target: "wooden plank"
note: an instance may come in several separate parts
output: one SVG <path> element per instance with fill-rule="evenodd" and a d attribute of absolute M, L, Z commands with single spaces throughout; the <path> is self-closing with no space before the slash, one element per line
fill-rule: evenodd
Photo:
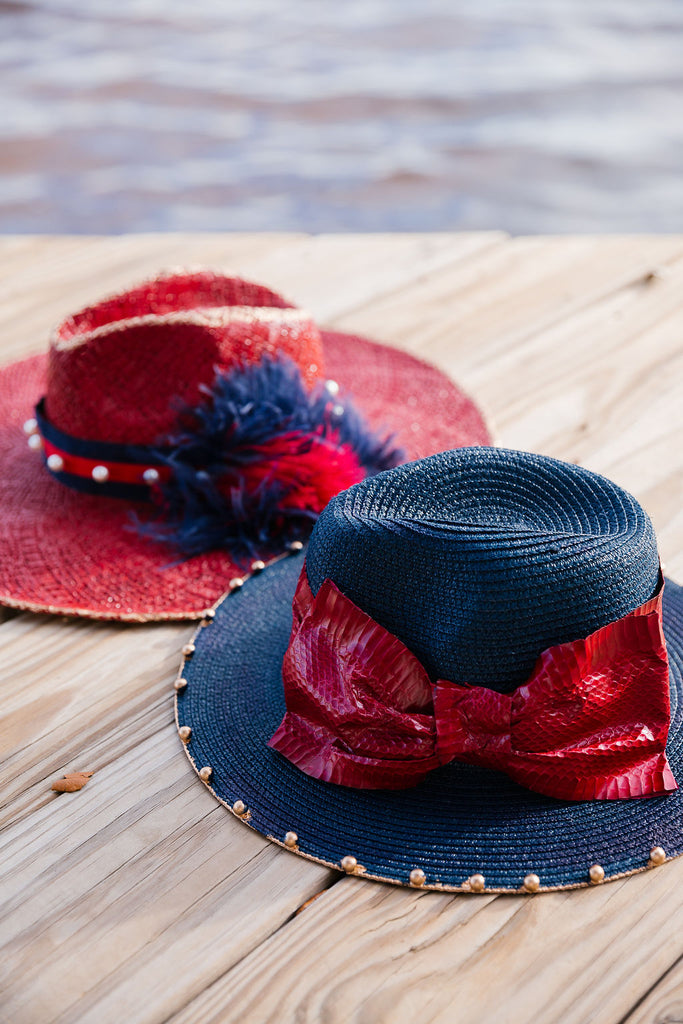
<path fill-rule="evenodd" d="M 182 754 L 174 726 L 169 725 L 108 761 L 78 794 L 51 795 L 47 803 L 5 831 L 0 847 L 3 874 L 0 891 L 4 938 L 0 960 L 1 1013 L 13 1024 L 60 1021 L 160 1021 L 201 991 L 269 935 L 333 877 L 329 870 L 291 856 L 284 865 L 279 850 L 225 812 L 198 782 Z"/>
<path fill-rule="evenodd" d="M 50 782 L 70 770 L 99 770 L 123 751 L 129 750 L 172 720 L 172 686 L 182 647 L 194 628 L 189 624 L 134 627 L 23 614 L 1 625 L 5 679 L 17 680 L 17 686 L 6 691 L 0 721 L 0 742 L 4 775 L 1 823 L 14 820 L 51 799 Z"/>
<path fill-rule="evenodd" d="M 509 1024 L 560 1021 L 564 1024 L 617 1024 L 655 977 L 667 970 L 683 952 L 683 933 L 671 925 L 683 910 L 683 862 L 679 861 L 597 889 L 529 897 L 477 897 L 413 892 L 347 878 L 317 899 L 283 930 L 272 936 L 175 1017 L 172 1024 L 275 1024 L 284 1021 L 324 1021 L 328 1024 L 368 1021 L 396 1024 Z"/>
<path fill-rule="evenodd" d="M 458 351 L 461 373 L 469 374 L 471 367 L 487 367 L 501 354 L 508 354 L 518 340 L 543 331 L 616 290 L 649 280 L 649 275 L 656 270 L 665 280 L 669 263 L 683 254 L 683 238 L 673 236 L 590 236 L 559 238 L 536 237 L 510 239 L 508 243 L 473 257 L 453 275 L 448 267 L 419 282 L 419 296 L 414 289 L 394 294 L 337 320 L 341 329 L 362 330 L 381 336 L 386 324 L 390 322 L 393 339 L 410 349 L 424 351 L 428 348 L 433 357 Z"/>
<path fill-rule="evenodd" d="M 303 240 L 293 252 L 275 248 L 271 256 L 250 267 L 250 272 L 312 311 L 318 322 L 327 323 L 351 316 L 352 311 L 372 306 L 386 295 L 400 294 L 445 268 L 457 272 L 475 257 L 481 257 L 507 245 L 507 236 L 501 232 L 479 232 L 468 234 L 438 234 L 322 235 Z M 389 339 L 386 332 L 380 324 L 375 336 L 380 339 Z"/>
<path fill-rule="evenodd" d="M 619 1024 L 679 1024 L 683 1019 L 683 959 L 679 959 L 654 987 L 650 990 L 632 1011 Z"/>

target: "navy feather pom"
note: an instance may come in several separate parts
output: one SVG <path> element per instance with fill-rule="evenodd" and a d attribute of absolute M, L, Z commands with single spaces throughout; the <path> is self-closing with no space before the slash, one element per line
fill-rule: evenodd
<path fill-rule="evenodd" d="M 329 497 L 360 479 L 404 462 L 404 453 L 394 445 L 391 437 L 383 437 L 371 430 L 349 398 L 331 393 L 322 383 L 309 394 L 294 361 L 266 356 L 260 363 L 237 368 L 228 373 L 217 371 L 213 387 L 205 387 L 206 400 L 196 407 L 180 409 L 178 432 L 164 441 L 165 452 L 157 452 L 158 459 L 172 470 L 171 479 L 156 490 L 162 506 L 163 521 L 137 523 L 138 529 L 151 538 L 175 545 L 187 557 L 215 549 L 225 549 L 241 564 L 254 557 L 281 552 L 290 541 L 305 539 Z"/>

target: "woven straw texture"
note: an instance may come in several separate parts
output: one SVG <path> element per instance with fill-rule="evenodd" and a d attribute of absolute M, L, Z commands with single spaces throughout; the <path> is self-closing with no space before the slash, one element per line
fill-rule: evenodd
<path fill-rule="evenodd" d="M 527 791 L 497 771 L 454 763 L 436 770 L 416 788 L 400 791 L 353 790 L 309 778 L 265 745 L 285 713 L 280 666 L 291 628 L 291 601 L 304 557 L 298 556 L 276 562 L 222 602 L 212 623 L 198 630 L 195 653 L 180 669 L 188 684 L 177 695 L 177 723 L 192 728 L 186 751 L 197 770 L 210 765 L 212 792 L 229 807 L 238 799 L 248 807 L 250 826 L 281 844 L 289 831 L 297 834 L 299 853 L 339 867 L 344 856 L 354 856 L 367 876 L 407 885 L 411 869 L 423 869 L 428 887 L 468 891 L 467 880 L 472 874 L 484 874 L 487 891 L 521 891 L 526 874 L 538 874 L 542 890 L 588 885 L 590 865 L 602 864 L 607 879 L 647 868 L 651 848 L 662 845 L 668 857 L 683 854 L 683 807 L 680 789 L 670 796 L 639 800 L 579 802 L 553 800 Z M 356 530 L 355 580 L 378 570 L 368 559 L 372 532 L 376 543 L 385 545 L 385 535 L 404 537 L 404 557 L 397 563 L 394 548 L 387 543 L 382 572 L 392 566 L 396 594 L 385 594 L 388 607 L 403 605 L 405 630 L 415 616 L 432 629 L 423 608 L 433 607 L 437 624 L 445 614 L 466 625 L 469 600 L 484 619 L 487 600 L 497 620 L 544 637 L 559 625 L 561 598 L 527 618 L 523 606 L 503 589 L 504 572 L 512 573 L 512 591 L 523 595 L 529 588 L 515 558 L 506 563 L 505 553 L 533 534 L 535 547 L 546 549 L 545 561 L 527 557 L 528 572 L 542 592 L 562 589 L 564 570 L 571 580 L 576 562 L 602 566 L 586 586 L 585 614 L 595 585 L 602 614 L 612 614 L 630 583 L 632 607 L 648 597 L 650 562 L 656 563 L 651 526 L 635 501 L 608 482 L 575 468 L 553 462 L 553 471 L 576 478 L 575 490 L 533 490 L 514 514 L 498 509 L 488 516 L 482 503 L 471 507 L 469 529 L 443 531 L 447 502 L 430 516 L 423 512 L 416 530 L 406 502 L 390 501 L 387 487 L 400 474 L 419 473 L 419 467 L 402 468 L 360 485 L 336 499 L 337 512 L 347 509 L 347 523 L 336 530 Z M 664 597 L 664 628 L 669 652 L 672 720 L 667 751 L 674 776 L 683 784 L 683 589 L 668 580 Z M 458 581 L 458 599 L 448 604 L 448 572 L 431 564 L 432 578 L 413 579 L 419 559 L 407 569 L 405 553 L 426 537 L 440 548 L 462 548 L 464 533 L 481 544 L 487 571 Z M 317 543 L 332 527 L 321 519 L 309 546 L 308 565 L 335 556 Z M 427 461 L 442 464 L 434 479 L 447 493 L 452 463 L 468 459 L 468 452 Z M 528 657 L 527 644 L 513 645 L 508 636 L 507 651 L 517 677 Z M 505 651 L 493 643 L 481 661 L 483 677 Z M 497 535 L 503 556 L 497 571 L 489 553 Z M 460 660 L 471 654 L 469 642 L 457 637 L 454 647 Z M 432 601 L 417 600 L 417 590 L 431 586 Z M 490 449 L 487 460 L 505 459 L 511 454 Z M 574 608 L 574 593 L 564 596 L 565 615 Z M 443 646 L 442 630 L 432 631 L 437 649 Z M 625 569 L 630 562 L 648 567 L 640 573 Z M 509 487 L 520 485 L 520 473 L 510 476 Z M 468 551 L 474 564 L 479 558 L 479 548 Z M 535 529 L 529 529 L 528 515 L 536 516 Z M 493 582 L 487 595 L 482 579 Z M 375 506 L 371 516 L 365 498 Z"/>
<path fill-rule="evenodd" d="M 29 450 L 21 426 L 46 388 L 46 356 L 38 356 L 0 370 L 0 603 L 32 610 L 134 621 L 197 618 L 220 597 L 231 577 L 242 573 L 226 554 L 215 552 L 178 564 L 175 551 L 139 536 L 129 522 L 131 511 L 147 516 L 148 506 L 134 506 L 123 501 L 79 494 L 56 482 L 42 464 L 41 454 Z M 322 331 L 326 375 L 349 390 L 373 427 L 389 426 L 411 459 L 460 444 L 487 443 L 490 439 L 482 415 L 471 400 L 436 369 L 404 353 L 355 336 Z"/>
<path fill-rule="evenodd" d="M 308 578 L 314 594 L 328 577 L 344 594 L 414 652 L 432 677 L 509 690 L 527 678 L 540 651 L 563 642 L 584 637 L 650 599 L 657 585 L 659 568 L 654 532 L 649 519 L 634 498 L 601 476 L 544 456 L 513 456 L 503 449 L 465 449 L 384 473 L 335 497 L 321 514 L 311 539 L 307 561 Z"/>
<path fill-rule="evenodd" d="M 203 397 L 203 388 L 214 379 L 215 369 L 225 370 L 258 361 L 267 353 L 284 355 L 298 365 L 303 380 L 311 387 L 321 375 L 323 360 L 320 333 L 308 313 L 289 305 L 285 299 L 261 285 L 207 271 L 162 274 L 127 291 L 105 299 L 65 320 L 52 335 L 48 359 L 46 411 L 49 421 L 64 432 L 84 440 L 151 445 L 175 429 L 179 405 L 195 406 Z"/>

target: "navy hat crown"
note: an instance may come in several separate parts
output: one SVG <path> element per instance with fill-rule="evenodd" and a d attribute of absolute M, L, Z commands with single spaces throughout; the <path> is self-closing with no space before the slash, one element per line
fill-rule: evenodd
<path fill-rule="evenodd" d="M 509 691 L 528 677 L 539 654 L 550 646 L 581 638 L 628 613 L 651 597 L 658 585 L 659 567 L 655 535 L 649 516 L 629 493 L 594 472 L 547 457 L 495 448 L 474 447 L 441 453 L 369 478 L 335 497 L 322 513 L 311 536 L 306 561 L 308 579 L 315 594 L 326 577 L 367 614 L 402 641 L 418 657 L 432 677 Z"/>

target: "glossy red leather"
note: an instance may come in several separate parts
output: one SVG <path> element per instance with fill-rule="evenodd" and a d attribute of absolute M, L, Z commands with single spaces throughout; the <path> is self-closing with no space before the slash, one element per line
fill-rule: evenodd
<path fill-rule="evenodd" d="M 617 799 L 661 795 L 678 788 L 664 752 L 670 718 L 667 656 L 661 623 L 662 581 L 655 597 L 623 618 L 582 639 L 552 647 L 541 654 L 528 681 L 505 695 L 484 687 L 439 680 L 433 683 L 416 657 L 397 639 L 363 612 L 327 579 L 314 598 L 303 568 L 294 600 L 292 633 L 282 667 L 287 712 L 269 744 L 309 775 L 354 788 L 403 788 L 417 784 L 433 769 L 454 759 L 503 771 L 524 787 L 548 796 L 568 800 Z"/>

